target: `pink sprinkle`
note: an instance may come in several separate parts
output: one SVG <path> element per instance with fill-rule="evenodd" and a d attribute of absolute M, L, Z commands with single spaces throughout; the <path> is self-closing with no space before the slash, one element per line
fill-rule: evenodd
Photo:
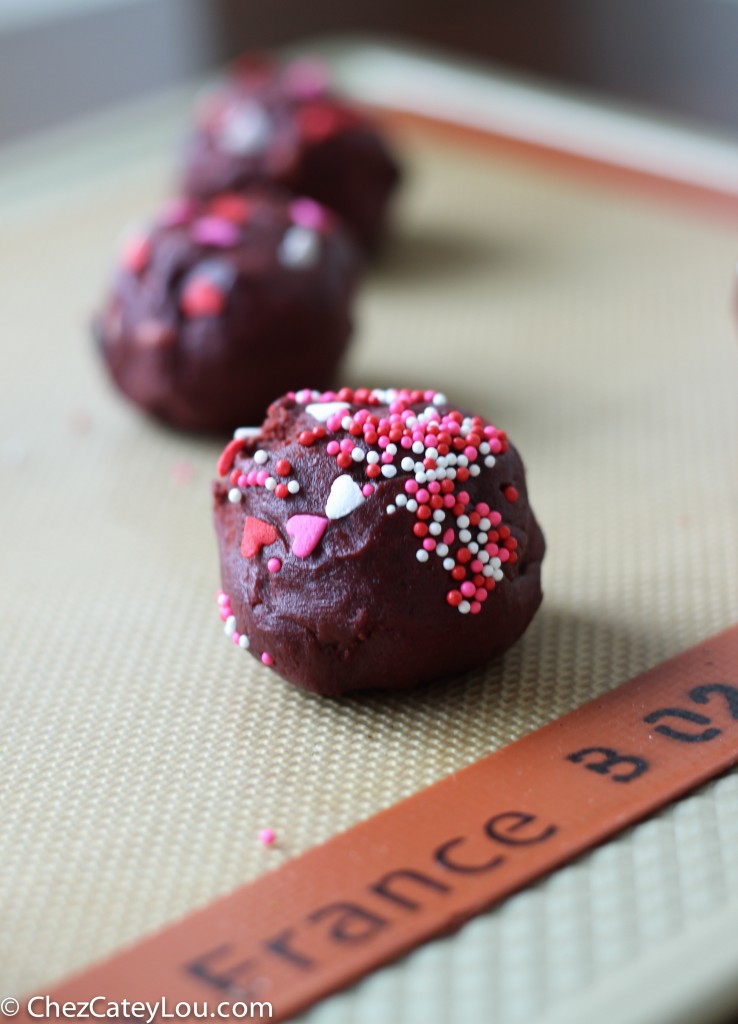
<path fill-rule="evenodd" d="M 309 198 L 305 197 L 299 197 L 290 204 L 290 214 L 294 222 L 299 225 L 310 229 L 318 231 L 325 226 L 327 220 L 326 211 L 320 204 Z"/>
<path fill-rule="evenodd" d="M 263 486 L 269 477 L 269 473 L 265 470 L 259 470 L 256 475 L 256 482 L 258 486 Z"/>
<path fill-rule="evenodd" d="M 471 581 L 467 580 L 461 583 L 460 589 L 463 596 L 467 598 L 474 597 L 476 589 L 474 585 Z"/>
<path fill-rule="evenodd" d="M 477 601 L 472 601 L 470 608 L 470 614 L 478 614 L 481 610 L 481 604 Z"/>
<path fill-rule="evenodd" d="M 240 640 L 241 634 L 234 632 L 231 637 L 232 641 L 237 646 Z"/>
<path fill-rule="evenodd" d="M 417 490 L 416 497 L 417 501 L 421 504 L 427 504 L 430 498 L 430 495 L 427 489 L 421 488 Z"/>
<path fill-rule="evenodd" d="M 451 527 L 444 532 L 442 540 L 447 546 L 452 544 L 454 540 L 454 532 Z"/>
<path fill-rule="evenodd" d="M 484 434 L 489 438 L 493 437 L 496 433 L 495 426 L 489 425 L 484 428 Z"/>
<path fill-rule="evenodd" d="M 340 443 L 340 450 L 350 454 L 353 450 L 355 446 L 353 440 L 349 438 L 344 438 Z"/>
<path fill-rule="evenodd" d="M 310 58 L 302 58 L 289 65 L 284 72 L 284 81 L 290 93 L 297 98 L 309 100 L 317 98 L 325 93 L 330 81 L 330 75 L 327 66 L 321 62 Z"/>
<path fill-rule="evenodd" d="M 272 657 L 268 652 L 264 652 L 261 656 L 261 660 L 264 665 L 271 666 L 275 663 Z"/>
<path fill-rule="evenodd" d="M 510 552 L 505 548 L 499 549 L 497 557 L 499 557 L 500 561 L 504 563 L 508 561 L 510 556 Z"/>
<path fill-rule="evenodd" d="M 197 220 L 192 226 L 190 230 L 191 237 L 196 243 L 220 248 L 231 248 L 237 245 L 240 239 L 240 232 L 233 222 L 217 217 L 204 217 Z"/>
<path fill-rule="evenodd" d="M 476 461 L 478 454 L 477 449 L 472 446 L 468 446 L 464 449 L 463 454 L 471 461 Z"/>
<path fill-rule="evenodd" d="M 193 218 L 195 210 L 194 204 L 190 201 L 186 199 L 179 198 L 165 202 L 161 208 L 159 214 L 159 221 L 162 226 L 170 228 L 180 226 L 187 223 Z"/>
<path fill-rule="evenodd" d="M 280 559 L 276 557 L 273 557 L 268 560 L 267 565 L 269 572 L 274 573 L 278 572 L 282 567 L 282 563 Z"/>
<path fill-rule="evenodd" d="M 379 447 L 383 449 L 387 447 L 390 442 L 388 436 L 383 435 L 379 437 L 378 442 Z"/>
<path fill-rule="evenodd" d="M 260 830 L 259 835 L 259 840 L 262 845 L 266 846 L 273 845 L 276 840 L 276 834 L 271 828 L 265 828 Z"/>
<path fill-rule="evenodd" d="M 467 491 L 460 491 L 457 496 L 457 501 L 463 504 L 466 505 L 470 502 L 470 497 Z"/>
<path fill-rule="evenodd" d="M 476 510 L 482 517 L 486 517 L 490 510 L 488 503 L 481 502 L 476 505 Z"/>
<path fill-rule="evenodd" d="M 426 448 L 431 447 L 436 447 L 437 439 L 435 435 L 428 434 L 423 438 Z"/>
<path fill-rule="evenodd" d="M 490 521 L 494 527 L 500 524 L 502 520 L 501 514 L 497 511 L 494 511 L 489 514 Z"/>
<path fill-rule="evenodd" d="M 445 508 L 452 508 L 456 504 L 456 500 L 454 494 L 445 494 L 443 501 Z"/>
<path fill-rule="evenodd" d="M 475 559 L 470 563 L 470 568 L 473 573 L 481 573 L 483 568 L 483 563 L 479 559 Z"/>
<path fill-rule="evenodd" d="M 433 398 L 434 398 L 436 393 L 432 390 L 426 390 L 424 393 L 424 401 L 428 402 L 432 402 Z"/>
<path fill-rule="evenodd" d="M 327 447 L 327 451 L 329 455 L 337 455 L 340 450 L 340 446 L 338 442 L 334 440 L 328 443 Z"/>
<path fill-rule="evenodd" d="M 436 546 L 436 542 L 434 538 L 430 537 L 426 537 L 423 541 L 423 548 L 427 551 L 431 551 L 435 550 Z"/>
<path fill-rule="evenodd" d="M 418 482 L 413 479 L 405 481 L 405 491 L 410 494 L 416 494 L 419 488 Z"/>
<path fill-rule="evenodd" d="M 327 419 L 326 424 L 327 429 L 334 432 L 341 429 L 341 425 L 343 416 L 343 413 L 334 413 Z"/>
<path fill-rule="evenodd" d="M 403 435 L 401 439 L 400 438 L 400 443 L 401 447 L 405 449 L 409 449 L 412 445 L 412 438 L 407 435 Z"/>
<path fill-rule="evenodd" d="M 437 481 L 431 481 L 427 486 L 427 490 L 432 494 L 438 494 L 441 489 L 440 483 Z"/>
<path fill-rule="evenodd" d="M 250 470 L 247 476 L 247 485 L 252 486 L 257 485 L 258 471 L 254 470 Z"/>
<path fill-rule="evenodd" d="M 248 480 L 248 476 L 242 473 L 238 478 L 237 483 L 237 487 L 242 488 L 247 487 L 249 482 Z"/>
<path fill-rule="evenodd" d="M 223 604 L 229 601 L 228 596 L 224 591 L 220 590 L 217 594 L 217 600 L 219 604 Z"/>
<path fill-rule="evenodd" d="M 387 464 L 391 464 L 393 461 L 393 455 L 385 451 L 381 457 L 381 462 L 386 465 Z"/>
<path fill-rule="evenodd" d="M 373 484 L 367 483 L 362 486 L 362 494 L 366 497 L 370 496 L 374 493 L 374 489 Z"/>
<path fill-rule="evenodd" d="M 475 591 L 475 597 L 477 601 L 483 602 L 487 596 L 487 592 L 485 588 L 481 587 Z"/>
<path fill-rule="evenodd" d="M 493 438 L 490 442 L 490 449 L 493 454 L 497 454 L 501 451 L 502 447 L 501 442 L 497 438 Z"/>

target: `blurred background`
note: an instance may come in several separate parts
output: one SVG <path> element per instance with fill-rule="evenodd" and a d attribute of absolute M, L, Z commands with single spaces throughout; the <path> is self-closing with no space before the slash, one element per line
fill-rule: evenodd
<path fill-rule="evenodd" d="M 245 0 L 0 0 L 0 143 L 75 116 L 164 87 L 205 72 L 247 48 L 284 46 L 316 37 L 368 35 L 393 38 L 396 42 L 441 47 L 448 52 L 588 89 L 678 117 L 699 120 L 706 127 L 738 132 L 737 74 L 735 54 L 738 50 L 738 0 L 557 0 L 525 0 L 513 4 L 497 0 L 362 0 L 340 3 L 331 0 L 252 2 Z"/>

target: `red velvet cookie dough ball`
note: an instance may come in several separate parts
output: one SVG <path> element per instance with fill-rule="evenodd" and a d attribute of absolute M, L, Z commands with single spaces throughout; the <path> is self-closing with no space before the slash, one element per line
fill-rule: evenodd
<path fill-rule="evenodd" d="M 239 195 L 224 194 L 204 204 L 180 199 L 166 205 L 153 225 L 127 239 L 109 296 L 95 322 L 95 335 L 111 376 L 122 392 L 145 410 L 179 428 L 230 432 L 244 419 L 260 423 L 270 402 L 287 388 L 308 379 L 320 386 L 330 386 L 351 332 L 350 310 L 361 260 L 358 250 L 332 213 L 310 198 L 294 199 L 253 190 Z"/>
<path fill-rule="evenodd" d="M 339 213 L 364 248 L 374 250 L 382 236 L 389 200 L 400 177 L 399 167 L 388 145 L 369 118 L 328 91 L 327 75 L 321 65 L 300 60 L 280 70 L 262 59 L 254 57 L 243 59 L 233 70 L 227 81 L 202 104 L 187 150 L 183 188 L 194 197 L 208 197 L 224 190 L 237 190 L 255 183 L 276 183 L 298 194 L 310 196 Z"/>
<path fill-rule="evenodd" d="M 292 392 L 271 405 L 264 426 L 238 432 L 221 456 L 214 492 L 214 516 L 220 551 L 222 587 L 218 600 L 227 635 L 295 685 L 329 696 L 370 688 L 403 688 L 474 668 L 508 648 L 523 633 L 541 602 L 540 567 L 546 545 L 528 502 L 523 464 L 503 432 L 481 418 L 456 409 L 443 395 L 432 391 L 344 389 L 336 393 Z"/>

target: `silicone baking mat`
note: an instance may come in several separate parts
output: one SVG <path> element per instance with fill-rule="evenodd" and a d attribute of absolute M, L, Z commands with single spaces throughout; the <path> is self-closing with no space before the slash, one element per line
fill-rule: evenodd
<path fill-rule="evenodd" d="M 225 640 L 214 603 L 218 580 L 208 492 L 220 443 L 179 436 L 140 417 L 111 391 L 96 364 L 85 326 L 110 267 L 120 226 L 145 214 L 163 193 L 171 172 L 172 110 L 152 109 L 37 144 L 4 161 L 0 270 L 4 327 L 0 378 L 2 774 L 0 982 L 9 995 L 44 991 L 48 984 L 133 940 L 738 620 L 738 353 L 730 303 L 738 236 L 735 223 L 703 210 L 514 152 L 406 123 L 396 129 L 409 171 L 393 246 L 368 280 L 358 305 L 356 344 L 344 374 L 349 383 L 433 385 L 507 429 L 526 459 L 532 503 L 548 537 L 544 606 L 523 640 L 500 661 L 478 672 L 410 694 L 328 701 L 299 693 Z M 432 943 L 304 1015 L 311 1023 L 488 1021 L 671 1020 L 729 997 L 738 969 L 738 775 L 730 774 L 473 922 L 455 936 Z M 267 825 L 279 834 L 278 848 L 261 848 L 257 831 Z"/>

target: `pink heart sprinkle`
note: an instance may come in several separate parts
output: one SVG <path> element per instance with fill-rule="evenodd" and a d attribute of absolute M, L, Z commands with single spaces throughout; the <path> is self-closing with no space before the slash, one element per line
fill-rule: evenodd
<path fill-rule="evenodd" d="M 290 517 L 286 523 L 287 532 L 295 538 L 292 549 L 293 554 L 299 558 L 304 558 L 310 555 L 319 543 L 328 524 L 328 519 L 321 516 L 303 514 Z"/>

